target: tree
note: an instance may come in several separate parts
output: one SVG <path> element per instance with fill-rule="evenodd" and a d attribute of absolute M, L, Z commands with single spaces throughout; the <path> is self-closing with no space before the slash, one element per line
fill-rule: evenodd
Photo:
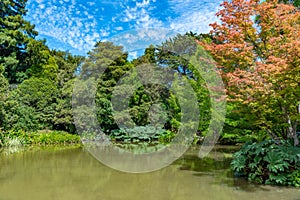
<path fill-rule="evenodd" d="M 278 1 L 279 3 L 292 4 L 296 7 L 300 7 L 300 0 L 280 0 Z"/>
<path fill-rule="evenodd" d="M 197 45 L 195 38 L 200 38 L 204 40 L 209 40 L 209 36 L 204 34 L 197 35 L 193 33 L 188 33 L 184 35 L 179 34 L 172 38 L 162 43 L 162 45 L 157 47 L 158 50 L 157 55 L 157 59 L 159 64 L 174 70 L 178 77 L 184 77 L 189 83 L 194 91 L 197 98 L 199 109 L 199 126 L 198 131 L 204 135 L 209 125 L 211 118 L 211 109 L 209 92 L 205 81 L 198 69 L 194 66 L 190 59 L 194 57 L 203 58 L 206 56 L 201 49 Z M 174 104 L 177 101 L 174 99 L 170 99 L 170 104 L 171 102 L 174 108 L 179 107 Z M 174 124 L 179 124 L 180 119 L 173 118 L 172 120 Z M 201 66 L 201 67 L 206 66 L 207 62 Z M 175 98 L 175 96 L 171 94 L 171 98 Z M 195 64 L 199 64 L 198 60 Z M 177 112 L 174 116 L 178 116 Z M 203 69 L 203 73 L 206 69 Z M 207 75 L 210 73 L 206 73 Z"/>
<path fill-rule="evenodd" d="M 26 65 L 28 66 L 24 74 L 26 79 L 30 77 L 36 77 L 49 79 L 55 82 L 58 80 L 58 67 L 55 59 L 51 54 L 51 53 L 49 49 L 46 45 L 45 40 L 39 41 L 35 40 L 31 40 L 27 45 L 27 52 L 29 56 L 26 59 Z"/>
<path fill-rule="evenodd" d="M 7 79 L 3 76 L 4 69 L 1 69 L 1 65 L 0 67 L 0 128 L 4 126 L 3 125 L 5 122 L 6 111 L 5 110 L 5 104 L 4 102 L 6 101 L 7 95 L 8 90 L 9 86 Z"/>
<path fill-rule="evenodd" d="M 68 83 L 68 82 L 76 77 L 76 72 L 79 70 L 80 66 L 84 60 L 85 57 L 76 55 L 72 55 L 71 53 L 62 51 L 55 50 L 51 50 L 50 54 L 55 60 L 56 65 L 57 63 L 58 69 L 58 74 L 57 72 L 58 78 L 57 76 L 58 82 L 58 86 L 60 87 L 64 87 L 64 85 Z"/>
<path fill-rule="evenodd" d="M 25 8 L 27 0 L 5 0 L 0 2 L 0 64 L 5 70 L 5 77 L 7 77 L 10 83 L 20 83 L 25 77 L 24 73 L 25 73 L 29 66 L 26 64 L 26 60 L 29 55 L 27 51 L 27 45 L 34 40 L 34 37 L 38 34 L 34 29 L 34 25 L 32 25 L 27 21 L 23 17 L 27 12 Z"/>
<path fill-rule="evenodd" d="M 221 4 L 224 8 L 217 13 L 222 23 L 215 23 L 211 24 L 212 29 L 211 33 L 215 39 L 221 43 L 213 43 L 200 42 L 212 55 L 219 67 L 228 91 L 228 97 L 239 105 L 248 109 L 240 109 L 252 113 L 249 119 L 275 138 L 281 138 L 285 139 L 292 138 L 295 146 L 300 143 L 296 134 L 300 119 L 300 44 L 299 38 L 300 32 L 300 12 L 296 12 L 296 8 L 291 5 L 278 4 L 277 1 L 270 1 L 261 3 L 257 0 L 233 0 L 230 2 L 226 1 Z M 258 16 L 259 20 L 254 20 L 254 16 Z"/>
<path fill-rule="evenodd" d="M 162 127 L 169 130 L 171 129 L 175 130 L 174 122 L 172 125 L 172 119 L 175 120 L 174 115 L 174 105 L 176 104 L 171 104 L 171 93 L 167 87 L 167 84 L 163 85 L 164 84 L 143 84 L 142 86 L 138 87 L 131 99 L 129 105 L 131 109 L 130 110 L 133 120 L 137 125 L 143 126 L 151 124 L 157 128 L 162 128 L 160 123 L 166 122 Z M 142 70 L 139 70 L 140 79 L 148 79 L 145 81 L 153 82 L 157 81 L 158 77 L 156 75 L 162 73 L 162 67 L 159 61 L 158 56 L 161 50 L 153 45 L 151 45 L 146 48 L 143 55 L 132 61 L 132 62 L 136 68 L 140 68 Z M 155 118 L 157 118 L 157 125 L 150 118 L 151 113 L 155 114 Z M 173 103 L 178 103 L 173 95 L 174 101 Z M 167 81 L 167 75 L 163 78 Z M 180 116 L 178 116 L 176 120 L 180 120 Z M 176 125 L 176 129 L 177 129 L 179 125 Z M 162 83 L 165 81 L 160 81 Z"/>
<path fill-rule="evenodd" d="M 144 54 L 136 59 L 133 60 L 132 63 L 133 64 L 136 66 L 139 66 L 137 65 L 148 63 L 153 64 L 157 63 L 157 48 L 153 45 L 151 45 L 145 49 Z"/>
<path fill-rule="evenodd" d="M 185 35 L 177 34 L 176 36 L 162 43 L 162 45 L 157 47 L 159 51 L 158 54 L 158 62 L 163 65 L 166 65 L 171 68 L 175 70 L 179 73 L 183 75 L 192 75 L 191 69 L 189 67 L 190 63 L 189 62 L 186 58 L 188 56 L 192 56 L 195 52 L 197 48 L 197 46 L 194 39 L 191 37 Z"/>
<path fill-rule="evenodd" d="M 83 63 L 80 69 L 80 76 L 78 80 L 79 83 L 74 94 L 73 103 L 76 107 L 75 111 L 77 119 L 82 117 L 89 108 L 88 106 L 94 102 L 96 103 L 96 108 L 97 122 L 92 122 L 99 124 L 103 132 L 110 132 L 111 130 L 118 129 L 118 127 L 114 120 L 114 117 L 112 111 L 111 101 L 112 93 L 118 81 L 125 73 L 127 71 L 133 67 L 127 60 L 127 53 L 124 52 L 122 46 L 117 46 L 110 42 L 97 42 L 92 50 L 88 53 L 88 57 Z M 81 122 L 84 120 L 79 120 L 77 123 L 77 128 L 82 126 L 84 130 L 89 129 L 91 121 Z M 80 126 L 79 123 L 83 123 Z M 96 90 L 95 92 L 91 90 Z"/>
<path fill-rule="evenodd" d="M 5 128 L 6 130 L 13 129 L 19 129 L 27 131 L 31 131 L 45 129 L 53 129 L 53 125 L 55 106 L 57 102 L 58 90 L 56 85 L 51 80 L 43 78 L 37 78 L 33 77 L 24 81 L 15 89 L 11 91 L 5 103 L 6 113 L 6 119 Z"/>
<path fill-rule="evenodd" d="M 74 81 L 76 76 L 76 72 L 79 68 L 84 59 L 84 56 L 74 56 L 67 52 L 52 50 L 51 55 L 55 60 L 58 67 L 57 79 L 58 95 L 55 106 L 54 116 L 53 121 L 53 125 L 54 129 L 68 131 L 66 132 L 75 133 L 75 129 L 73 116 L 72 109 L 72 98 Z"/>

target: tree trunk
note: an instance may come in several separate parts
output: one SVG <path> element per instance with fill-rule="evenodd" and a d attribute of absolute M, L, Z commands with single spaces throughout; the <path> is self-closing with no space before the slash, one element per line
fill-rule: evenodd
<path fill-rule="evenodd" d="M 292 124 L 292 123 L 289 116 L 288 117 L 288 125 L 289 123 L 288 133 L 289 137 L 293 139 L 294 141 L 294 146 L 300 145 L 299 144 L 299 139 L 297 135 L 297 127 L 298 123 L 297 122 Z M 298 106 L 298 110 L 300 107 L 300 106 Z"/>
<path fill-rule="evenodd" d="M 296 133 L 293 139 L 294 139 L 294 146 L 298 146 L 299 144 L 299 139 Z"/>

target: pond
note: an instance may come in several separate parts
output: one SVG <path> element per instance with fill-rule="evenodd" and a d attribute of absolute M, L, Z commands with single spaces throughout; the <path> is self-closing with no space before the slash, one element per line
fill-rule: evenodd
<path fill-rule="evenodd" d="M 216 146 L 207 158 L 201 159 L 197 158 L 198 147 L 192 147 L 179 159 L 171 165 L 158 171 L 142 174 L 130 174 L 114 170 L 102 164 L 94 158 L 86 151 L 82 148 L 71 148 L 67 149 L 54 147 L 35 148 L 27 149 L 21 152 L 11 154 L 8 150 L 3 150 L 0 154 L 0 200 L 115 200 L 202 200 L 241 200 L 255 199 L 266 200 L 300 200 L 300 189 L 285 187 L 264 186 L 252 184 L 240 178 L 234 178 L 229 166 L 231 158 L 232 147 Z"/>

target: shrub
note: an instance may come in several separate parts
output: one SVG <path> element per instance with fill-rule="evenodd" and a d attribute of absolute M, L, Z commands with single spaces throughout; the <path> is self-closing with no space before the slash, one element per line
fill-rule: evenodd
<path fill-rule="evenodd" d="M 245 176 L 250 180 L 259 183 L 266 184 L 285 185 L 300 186 L 300 148 L 294 146 L 290 143 L 282 140 L 281 144 L 277 144 L 272 140 L 266 140 L 259 143 L 247 143 L 237 152 L 233 156 L 233 161 L 230 163 L 236 175 Z"/>
<path fill-rule="evenodd" d="M 169 143 L 174 136 L 175 138 L 175 133 L 171 132 L 171 131 L 159 128 L 155 128 L 154 126 L 148 126 L 150 125 L 146 126 L 139 126 L 132 128 L 122 128 L 115 130 L 114 129 L 110 135 L 110 136 L 112 140 L 126 142 L 139 142 L 141 141 L 150 143 L 154 141 L 158 141 L 162 143 Z"/>
<path fill-rule="evenodd" d="M 4 145 L 4 133 L 0 127 L 0 147 Z"/>
<path fill-rule="evenodd" d="M 77 135 L 70 134 L 66 132 L 60 131 L 49 131 L 51 132 L 47 132 L 43 133 L 39 132 L 30 133 L 29 135 L 32 140 L 32 143 L 35 144 L 43 145 L 54 144 L 67 144 L 80 143 L 80 137 Z"/>
<path fill-rule="evenodd" d="M 19 130 L 15 131 L 13 130 L 9 130 L 11 131 L 3 132 L 5 131 L 1 132 L 1 134 L 2 142 L 3 146 L 9 146 L 7 147 L 14 146 L 20 146 L 24 145 L 28 143 L 29 139 L 28 135 L 23 131 Z"/>
<path fill-rule="evenodd" d="M 11 131 L 4 132 L 0 132 L 0 146 L 15 146 L 26 145 L 35 144 L 40 145 L 61 144 L 72 144 L 76 143 L 77 144 L 81 142 L 80 137 L 77 135 L 70 134 L 66 132 L 60 131 L 35 132 L 32 132 L 28 133 L 24 131 L 20 130 L 9 130 Z"/>

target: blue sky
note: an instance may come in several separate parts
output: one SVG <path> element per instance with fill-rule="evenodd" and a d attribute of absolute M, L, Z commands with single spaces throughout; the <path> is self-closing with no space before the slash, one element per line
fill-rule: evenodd
<path fill-rule="evenodd" d="M 138 36 L 138 41 L 148 38 L 150 34 L 154 44 L 165 40 L 173 33 L 183 33 L 190 31 L 201 33 L 207 33 L 211 28 L 207 25 L 218 20 L 214 14 L 220 9 L 221 0 L 138 0 L 41 0 L 28 0 L 27 7 L 28 11 L 26 19 L 36 25 L 36 29 L 39 33 L 39 38 L 46 38 L 48 44 L 51 48 L 70 51 L 71 53 L 83 55 L 90 50 L 91 50 L 96 41 L 101 41 L 109 40 L 116 41 L 121 39 L 116 37 L 128 38 L 126 40 L 134 40 L 133 36 Z M 130 43 L 126 42 L 122 45 L 130 45 Z"/>

